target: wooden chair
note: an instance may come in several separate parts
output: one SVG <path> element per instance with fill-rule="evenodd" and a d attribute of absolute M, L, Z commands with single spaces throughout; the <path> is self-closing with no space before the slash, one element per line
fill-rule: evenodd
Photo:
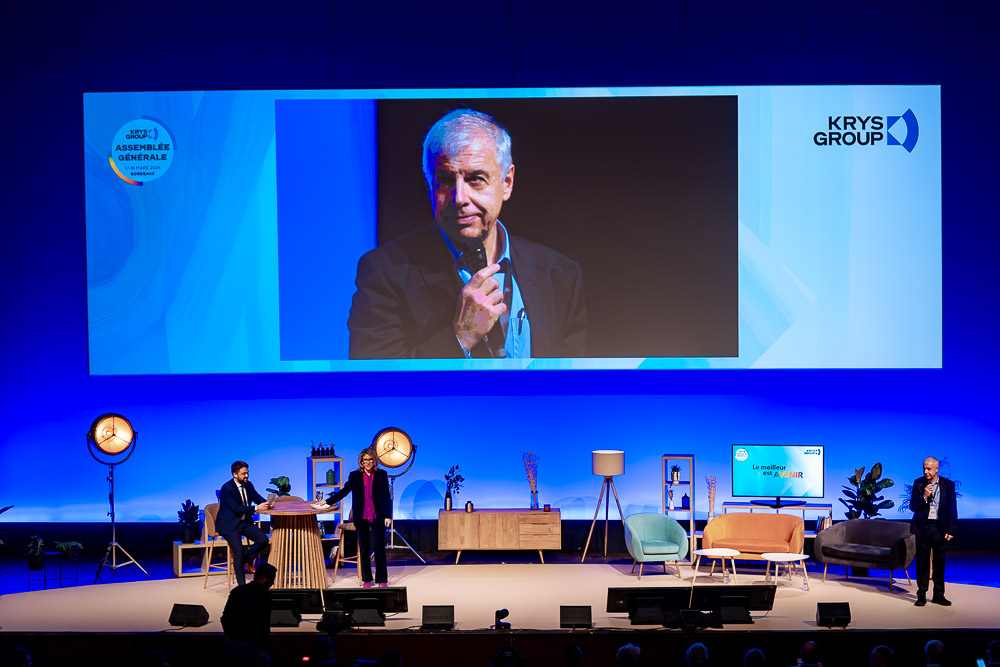
<path fill-rule="evenodd" d="M 205 579 L 203 588 L 207 588 L 208 576 L 214 570 L 225 570 L 227 575 L 227 584 L 230 591 L 236 574 L 233 570 L 231 550 L 227 541 L 216 531 L 216 521 L 220 503 L 214 503 L 205 506 L 205 522 L 204 526 L 205 536 L 204 541 L 206 545 L 204 571 L 205 569 Z M 226 552 L 225 562 L 212 562 L 211 556 L 215 546 L 225 546 Z M 222 544 L 217 544 L 220 539 Z"/>
<path fill-rule="evenodd" d="M 344 554 L 345 536 L 345 532 L 356 531 L 356 527 L 353 523 L 353 508 L 346 521 L 341 521 L 337 528 L 338 532 L 338 542 L 335 554 L 331 553 L 331 559 L 334 559 L 334 569 L 332 583 L 336 582 L 337 571 L 341 562 L 346 563 L 351 563 L 356 566 L 358 579 L 360 584 L 362 579 L 360 565 L 360 547 L 356 539 L 357 550 L 355 556 L 347 556 Z"/>

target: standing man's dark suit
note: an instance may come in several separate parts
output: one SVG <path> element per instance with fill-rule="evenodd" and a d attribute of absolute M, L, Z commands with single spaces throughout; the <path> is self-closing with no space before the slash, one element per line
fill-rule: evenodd
<path fill-rule="evenodd" d="M 453 329 L 456 306 L 463 284 L 457 273 L 455 262 L 437 225 L 431 224 L 380 246 L 362 257 L 358 265 L 355 293 L 349 319 L 351 359 L 418 358 L 466 358 Z M 582 272 L 578 263 L 543 245 L 515 236 L 509 236 L 511 266 L 523 299 L 531 333 L 531 357 L 538 358 L 585 356 L 587 321 L 584 299 Z M 485 342 L 480 342 L 471 351 L 473 357 L 489 357 Z M 510 326 L 516 326 L 516 313 L 511 313 Z"/>
<path fill-rule="evenodd" d="M 386 583 L 388 579 L 387 574 L 385 545 L 385 520 L 392 517 L 392 506 L 387 473 L 379 467 L 373 471 L 372 486 L 372 500 L 376 517 L 370 521 L 363 518 L 365 503 L 364 474 L 361 470 L 352 471 L 342 489 L 328 496 L 327 503 L 334 504 L 350 493 L 352 498 L 352 513 L 358 539 L 363 582 L 372 582 L 370 555 L 374 550 L 376 568 L 375 583 Z"/>
<path fill-rule="evenodd" d="M 216 529 L 227 541 L 233 554 L 234 566 L 237 581 L 239 585 L 245 584 L 244 563 L 252 563 L 258 554 L 268 546 L 269 537 L 253 523 L 252 517 L 256 510 L 256 504 L 265 502 L 265 498 L 260 495 L 249 480 L 243 483 L 248 498 L 245 505 L 235 479 L 231 479 L 222 486 L 220 493 L 220 505 L 216 521 Z M 248 537 L 253 544 L 244 554 L 242 536 Z"/>
<path fill-rule="evenodd" d="M 937 516 L 935 520 L 929 518 L 933 496 L 925 498 L 925 490 L 930 482 L 925 476 L 917 479 L 913 482 L 910 503 L 910 507 L 914 514 L 911 523 L 911 531 L 916 537 L 916 572 L 918 604 L 925 599 L 932 568 L 934 588 L 932 602 L 949 604 L 944 597 L 944 589 L 945 553 L 951 537 L 955 535 L 958 517 L 954 481 L 938 476 L 937 481 L 938 487 Z M 937 464 L 935 459 L 935 473 Z"/>

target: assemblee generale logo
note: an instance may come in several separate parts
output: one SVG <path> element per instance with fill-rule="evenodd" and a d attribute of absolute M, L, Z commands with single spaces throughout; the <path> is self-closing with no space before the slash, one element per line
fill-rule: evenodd
<path fill-rule="evenodd" d="M 919 129 L 917 118 L 911 109 L 907 109 L 902 115 L 870 115 L 866 116 L 850 115 L 828 116 L 825 128 L 814 133 L 813 140 L 817 146 L 900 146 L 910 153 L 917 144 Z"/>
<path fill-rule="evenodd" d="M 127 183 L 138 186 L 160 178 L 169 168 L 173 160 L 175 148 L 173 139 L 168 129 L 151 118 L 143 117 L 124 124 L 115 135 L 111 148 L 108 152 L 108 159 L 111 167 L 117 176 Z"/>

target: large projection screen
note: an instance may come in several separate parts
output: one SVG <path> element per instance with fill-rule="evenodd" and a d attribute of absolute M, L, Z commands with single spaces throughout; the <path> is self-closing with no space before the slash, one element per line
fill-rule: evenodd
<path fill-rule="evenodd" d="M 489 369 L 936 368 L 942 367 L 940 86 L 933 86 L 772 87 L 329 91 L 216 91 L 84 93 L 84 119 L 89 363 L 94 375 Z M 406 257 L 405 292 L 386 288 L 393 302 L 380 304 L 411 338 L 426 335 L 398 311 L 422 306 L 412 283 L 459 280 L 451 268 L 432 276 L 421 259 L 447 252 L 436 231 L 421 165 L 422 136 L 441 114 L 463 106 L 495 117 L 510 131 L 517 184 L 499 214 L 514 251 L 528 243 L 579 268 L 574 298 L 586 312 L 586 346 L 565 355 L 545 343 L 546 320 L 563 318 L 566 300 L 550 274 L 515 256 L 513 277 L 523 288 L 534 357 L 489 359 L 410 354 L 395 358 L 356 358 L 349 328 L 360 258 L 377 248 L 398 263 L 399 238 L 423 238 Z"/>

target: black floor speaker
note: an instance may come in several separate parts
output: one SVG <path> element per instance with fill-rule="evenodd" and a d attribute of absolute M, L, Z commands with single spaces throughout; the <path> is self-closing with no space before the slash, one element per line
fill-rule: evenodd
<path fill-rule="evenodd" d="M 817 626 L 830 627 L 845 627 L 850 624 L 851 618 L 850 606 L 848 602 L 817 602 L 816 620 Z"/>
<path fill-rule="evenodd" d="M 168 621 L 171 626 L 185 626 L 200 627 L 206 625 L 209 619 L 209 615 L 207 610 L 203 605 L 183 604 L 174 604 Z"/>

